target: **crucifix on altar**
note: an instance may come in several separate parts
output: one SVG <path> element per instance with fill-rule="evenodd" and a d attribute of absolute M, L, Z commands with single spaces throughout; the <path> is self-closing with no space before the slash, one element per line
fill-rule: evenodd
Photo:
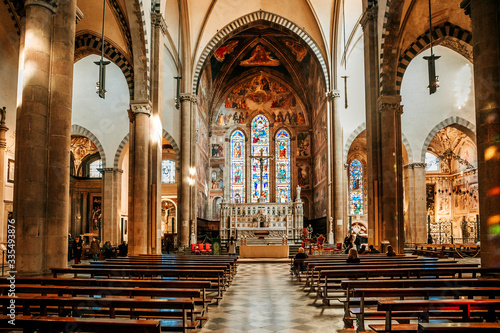
<path fill-rule="evenodd" d="M 262 147 L 260 150 L 260 155 L 250 156 L 252 158 L 259 160 L 260 178 L 260 190 L 259 203 L 261 203 L 265 202 L 264 192 L 263 183 L 263 176 L 264 160 L 268 159 L 272 159 L 275 157 L 271 156 L 264 156 L 263 154 L 264 150 Z"/>

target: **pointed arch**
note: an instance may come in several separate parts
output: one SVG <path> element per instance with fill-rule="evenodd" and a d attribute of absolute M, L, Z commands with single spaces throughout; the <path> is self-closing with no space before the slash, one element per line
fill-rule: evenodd
<path fill-rule="evenodd" d="M 344 161 L 347 161 L 347 158 L 349 150 L 353 142 L 359 134 L 365 130 L 366 130 L 366 125 L 364 121 L 363 123 L 358 126 L 350 135 L 347 140 L 344 147 L 343 158 Z"/>
<path fill-rule="evenodd" d="M 196 66 L 193 77 L 193 82 L 192 93 L 197 95 L 197 89 L 203 67 L 208 60 L 210 55 L 227 40 L 236 34 L 244 30 L 251 25 L 255 25 L 257 21 L 262 21 L 283 26 L 301 38 L 312 50 L 321 66 L 326 89 L 330 90 L 330 85 L 326 57 L 323 56 L 320 49 L 317 44 L 308 33 L 294 23 L 285 18 L 272 13 L 260 10 L 246 15 L 230 23 L 218 31 L 205 48 L 200 57 Z"/>
<path fill-rule="evenodd" d="M 129 139 L 129 135 L 128 133 L 120 143 L 115 154 L 114 161 L 114 168 L 117 169 L 119 168 L 119 160 L 124 147 L 128 143 Z"/>
<path fill-rule="evenodd" d="M 80 135 L 85 137 L 91 140 L 96 146 L 98 150 L 102 161 L 102 165 L 106 168 L 106 155 L 104 150 L 100 142 L 94 134 L 85 128 L 79 125 L 75 124 L 71 126 L 71 135 Z"/>

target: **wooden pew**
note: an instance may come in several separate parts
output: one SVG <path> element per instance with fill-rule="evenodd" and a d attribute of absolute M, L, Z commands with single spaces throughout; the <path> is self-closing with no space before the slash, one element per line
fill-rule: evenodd
<path fill-rule="evenodd" d="M 53 316 L 31 316 L 17 315 L 15 318 L 15 326 L 8 323 L 11 319 L 8 315 L 0 315 L 0 328 L 4 328 L 13 331 L 33 332 L 39 330 L 46 332 L 55 332 L 62 331 L 66 332 L 85 331 L 89 331 L 99 333 L 106 333 L 119 331 L 121 333 L 161 333 L 160 320 L 138 320 L 122 318 L 120 319 L 98 318 L 57 317 Z"/>
<path fill-rule="evenodd" d="M 420 313 L 420 320 L 428 322 L 429 314 L 429 310 L 457 310 L 460 314 L 463 321 L 470 321 L 475 315 L 474 310 L 486 310 L 488 314 L 484 317 L 490 322 L 496 320 L 496 315 L 495 311 L 500 310 L 500 299 L 455 299 L 451 300 L 404 300 L 380 301 L 377 309 L 386 313 L 384 325 L 369 325 L 370 328 L 377 332 L 381 331 L 388 332 L 395 330 L 417 331 L 418 324 L 408 324 L 392 325 L 393 312 L 407 311 Z M 480 312 L 480 316 L 484 316 L 484 312 Z"/>
<path fill-rule="evenodd" d="M 470 322 L 462 322 L 458 323 L 418 323 L 418 333 L 446 333 L 465 332 L 496 333 L 500 332 L 500 323 Z"/>

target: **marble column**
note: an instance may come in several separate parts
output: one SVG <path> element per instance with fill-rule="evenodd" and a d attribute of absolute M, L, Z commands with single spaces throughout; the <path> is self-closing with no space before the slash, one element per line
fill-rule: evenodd
<path fill-rule="evenodd" d="M 482 267 L 500 267 L 500 176 L 500 108 L 500 2 L 496 0 L 471 0 L 462 2 L 470 16 L 472 21 L 475 102 L 476 114 L 478 170 L 481 252 L 481 261 Z"/>
<path fill-rule="evenodd" d="M 401 253 L 404 249 L 404 228 L 402 212 L 402 200 L 403 194 L 398 191 L 402 183 L 401 158 L 402 154 L 400 125 L 401 121 L 402 107 L 400 103 L 401 99 L 401 95 L 383 95 L 378 98 L 380 117 L 380 144 L 383 148 L 380 152 L 380 156 L 382 176 L 381 180 L 379 197 L 381 205 L 381 218 L 379 225 L 381 231 L 382 241 L 388 241 L 393 247 L 396 252 Z M 401 176 L 397 175 L 401 172 Z"/>
<path fill-rule="evenodd" d="M 131 138 L 130 146 L 132 147 L 130 157 L 132 166 L 130 169 L 131 174 L 129 186 L 130 190 L 129 207 L 129 255 L 148 254 L 148 239 L 151 233 L 148 227 L 148 182 L 149 161 L 150 139 L 150 127 L 151 103 L 148 101 L 132 101 L 130 112 L 132 120 L 130 125 L 133 131 Z"/>
<path fill-rule="evenodd" d="M 0 233 L 0 239 L 3 242 L 7 242 L 7 237 L 5 233 L 8 227 L 3 223 L 6 221 L 5 210 L 4 198 L 5 186 L 6 175 L 7 175 L 5 168 L 6 164 L 7 164 L 5 159 L 6 141 L 5 137 L 8 130 L 7 126 L 5 125 L 6 115 L 6 109 L 4 106 L 0 111 L 1 112 L 0 125 L 0 206 L 0 224 L 1 228 Z"/>
<path fill-rule="evenodd" d="M 110 241 L 112 245 L 117 245 L 119 240 L 119 225 L 120 221 L 121 199 L 120 193 L 121 191 L 121 179 L 123 172 L 123 170 L 116 168 L 101 168 L 102 178 L 102 194 L 102 222 L 101 227 L 102 235 L 101 244 L 107 241 Z"/>
<path fill-rule="evenodd" d="M 363 29 L 365 76 L 365 93 L 366 115 L 367 158 L 367 166 L 366 170 L 368 199 L 366 205 L 368 212 L 368 243 L 373 244 L 378 247 L 381 241 L 381 231 L 380 227 L 381 215 L 381 204 L 379 195 L 380 189 L 381 175 L 380 156 L 381 152 L 380 129 L 380 115 L 378 111 L 377 99 L 379 94 L 379 71 L 377 27 L 377 14 L 378 6 L 365 5 L 365 11 L 362 16 L 361 23 Z"/>

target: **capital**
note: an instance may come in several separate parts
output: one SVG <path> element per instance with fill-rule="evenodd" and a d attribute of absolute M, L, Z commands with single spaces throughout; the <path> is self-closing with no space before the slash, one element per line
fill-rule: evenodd
<path fill-rule="evenodd" d="M 388 111 L 392 111 L 400 115 L 403 113 L 403 107 L 401 104 L 401 95 L 383 95 L 378 98 L 378 108 L 380 113 L 382 113 Z"/>
<path fill-rule="evenodd" d="M 164 36 L 165 35 L 166 35 L 167 30 L 167 26 L 164 18 L 162 14 L 160 13 L 152 12 L 151 15 L 151 23 L 153 27 L 159 27 Z"/>
<path fill-rule="evenodd" d="M 189 101 L 196 104 L 198 103 L 198 96 L 193 94 L 187 93 L 181 93 L 179 97 L 179 98 L 181 102 L 185 101 Z"/>
<path fill-rule="evenodd" d="M 338 90 L 333 90 L 326 92 L 326 98 L 330 101 L 335 99 L 340 98 L 340 91 Z"/>
<path fill-rule="evenodd" d="M 123 170 L 118 168 L 100 168 L 102 169 L 98 169 L 101 173 L 102 174 L 109 173 L 113 173 L 117 172 L 119 173 L 123 173 Z"/>
<path fill-rule="evenodd" d="M 130 112 L 132 116 L 134 116 L 138 114 L 145 114 L 149 116 L 151 115 L 152 107 L 152 105 L 150 101 L 131 101 L 130 106 Z"/>
<path fill-rule="evenodd" d="M 376 20 L 378 11 L 378 6 L 375 5 L 370 7 L 365 10 L 361 18 L 360 23 L 363 29 L 365 28 L 366 24 L 370 21 Z"/>
<path fill-rule="evenodd" d="M 423 168 L 425 169 L 426 165 L 426 163 L 418 162 L 414 162 L 416 163 L 410 163 L 404 166 L 405 167 L 410 169 Z"/>
<path fill-rule="evenodd" d="M 44 7 L 48 9 L 54 14 L 56 13 L 58 6 L 58 4 L 56 0 L 25 0 L 24 7 L 25 5 L 25 8 L 32 5 L 36 5 Z"/>

